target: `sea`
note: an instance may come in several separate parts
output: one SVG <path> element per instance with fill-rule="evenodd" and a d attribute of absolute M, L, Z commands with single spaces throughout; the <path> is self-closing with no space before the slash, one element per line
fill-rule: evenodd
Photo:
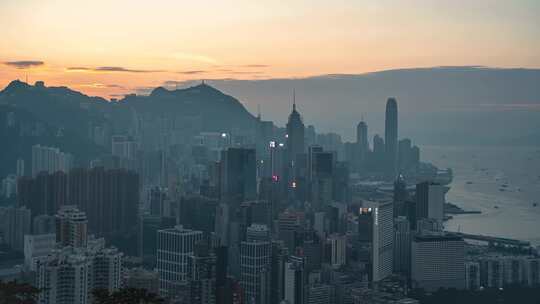
<path fill-rule="evenodd" d="M 449 231 L 458 231 L 466 233 L 503 237 L 529 241 L 535 246 L 540 246 L 540 147 L 519 147 L 469 146 L 421 146 L 422 161 L 430 162 L 440 168 L 452 168 L 454 176 L 446 200 L 466 210 L 479 210 L 482 214 L 453 215 L 453 218 L 445 223 L 445 229 Z"/>

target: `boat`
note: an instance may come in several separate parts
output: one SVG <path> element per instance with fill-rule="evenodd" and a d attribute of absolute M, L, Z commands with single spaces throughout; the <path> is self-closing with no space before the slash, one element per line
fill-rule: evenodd
<path fill-rule="evenodd" d="M 466 184 L 470 185 L 474 183 L 472 181 L 468 181 L 467 180 Z"/>
<path fill-rule="evenodd" d="M 494 207 L 495 209 L 499 209 L 499 208 L 496 204 Z"/>
<path fill-rule="evenodd" d="M 532 203 L 533 207 L 537 207 L 538 203 L 533 203 L 533 205 Z"/>

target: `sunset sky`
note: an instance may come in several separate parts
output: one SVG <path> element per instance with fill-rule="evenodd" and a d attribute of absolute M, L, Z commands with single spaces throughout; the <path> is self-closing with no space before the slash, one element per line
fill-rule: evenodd
<path fill-rule="evenodd" d="M 0 89 L 14 79 L 44 80 L 47 85 L 65 85 L 88 94 L 111 97 L 131 92 L 143 92 L 146 88 L 158 86 L 167 81 L 226 78 L 249 79 L 285 78 L 340 73 L 350 74 L 397 68 L 457 65 L 482 65 L 496 67 L 540 68 L 540 1 L 477 0 L 473 1 L 418 0 L 396 1 L 383 0 L 285 1 L 146 1 L 0 0 Z"/>

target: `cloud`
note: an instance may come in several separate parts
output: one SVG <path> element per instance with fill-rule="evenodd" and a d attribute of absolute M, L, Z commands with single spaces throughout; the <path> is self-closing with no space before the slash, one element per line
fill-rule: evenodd
<path fill-rule="evenodd" d="M 199 74 L 207 73 L 209 71 L 201 70 L 191 70 L 187 71 L 181 71 L 176 73 L 188 75 Z"/>
<path fill-rule="evenodd" d="M 243 65 L 240 67 L 253 68 L 265 68 L 270 67 L 269 65 L 261 64 L 246 64 L 248 65 Z"/>
<path fill-rule="evenodd" d="M 124 89 L 126 88 L 120 85 L 114 84 L 113 84 L 91 83 L 87 83 L 89 84 L 82 84 L 74 85 L 78 87 L 94 88 L 98 89 L 113 88 Z"/>
<path fill-rule="evenodd" d="M 162 70 L 148 70 L 132 69 L 123 67 L 115 66 L 102 66 L 100 67 L 95 67 L 91 68 L 87 67 L 68 67 L 67 70 L 70 71 L 83 71 L 104 72 L 119 72 L 140 73 L 151 73 L 166 72 Z"/>
<path fill-rule="evenodd" d="M 194 61 L 212 64 L 216 64 L 217 60 L 213 58 L 203 55 L 188 53 L 180 52 L 176 52 L 171 55 L 172 58 L 180 60 Z"/>
<path fill-rule="evenodd" d="M 25 69 L 38 66 L 44 65 L 44 62 L 42 61 L 26 60 L 22 61 L 12 61 L 4 62 L 4 64 L 10 66 L 14 67 L 18 69 Z"/>

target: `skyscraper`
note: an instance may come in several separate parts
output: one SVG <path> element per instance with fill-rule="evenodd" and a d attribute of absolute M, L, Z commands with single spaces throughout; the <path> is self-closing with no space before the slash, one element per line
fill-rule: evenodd
<path fill-rule="evenodd" d="M 395 98 L 388 98 L 386 105 L 385 128 L 385 150 L 388 173 L 393 175 L 394 177 L 397 172 L 398 156 L 398 112 L 397 103 Z"/>
<path fill-rule="evenodd" d="M 270 235 L 266 225 L 262 225 L 254 224 L 247 228 L 247 241 L 241 242 L 240 251 L 240 266 L 241 278 L 240 283 L 244 291 L 246 303 L 255 303 L 266 304 L 270 302 L 271 264 L 271 248 Z"/>
<path fill-rule="evenodd" d="M 393 271 L 396 272 L 408 274 L 410 270 L 410 261 L 411 239 L 411 233 L 410 226 L 409 222 L 407 218 L 403 216 L 399 216 L 394 219 L 394 252 Z"/>
<path fill-rule="evenodd" d="M 437 183 L 429 182 L 423 182 L 416 185 L 416 220 L 418 220 L 427 218 L 435 220 L 442 224 L 444 217 L 444 213 L 445 195 L 448 189 L 448 187 L 441 185 Z"/>
<path fill-rule="evenodd" d="M 30 233 L 31 217 L 31 211 L 25 207 L 0 207 L 0 233 L 3 234 L 6 243 L 14 250 L 22 251 L 24 247 L 24 235 Z"/>
<path fill-rule="evenodd" d="M 35 177 L 39 172 L 45 171 L 49 173 L 53 173 L 57 171 L 62 171 L 66 173 L 70 170 L 73 164 L 73 157 L 71 154 L 62 152 L 57 148 L 49 147 L 38 145 L 34 145 L 32 148 L 32 176 Z"/>
<path fill-rule="evenodd" d="M 256 183 L 256 160 L 255 149 L 237 148 L 228 148 L 227 150 L 223 150 L 221 154 L 221 199 L 225 202 L 232 206 L 236 206 L 242 202 L 256 199 L 257 192 Z"/>
<path fill-rule="evenodd" d="M 361 221 L 371 224 L 371 228 L 367 230 L 373 234 L 371 236 L 367 236 L 371 241 L 371 248 L 372 280 L 376 282 L 382 280 L 392 273 L 393 269 L 393 241 L 394 237 L 393 226 L 393 206 L 392 202 L 374 202 L 368 201 L 363 203 L 360 212 L 360 217 L 368 217 L 369 220 L 364 219 Z"/>
<path fill-rule="evenodd" d="M 159 279 L 160 285 L 159 290 L 159 294 L 164 297 L 171 297 L 175 296 L 178 289 L 183 288 L 182 285 L 186 283 L 189 277 L 189 265 L 190 257 L 193 255 L 195 246 L 199 241 L 203 240 L 203 235 L 202 231 L 197 231 L 184 228 L 180 225 L 173 228 L 160 230 L 158 232 L 157 257 L 157 268 L 159 275 Z"/>
<path fill-rule="evenodd" d="M 364 163 L 364 162 L 366 158 L 368 150 L 369 152 L 368 131 L 368 127 L 366 122 L 362 121 L 360 121 L 357 126 L 356 131 L 356 140 L 358 164 L 360 165 Z"/>
<path fill-rule="evenodd" d="M 284 296 L 284 300 L 291 304 L 303 304 L 305 300 L 306 296 L 305 284 L 306 282 L 305 259 L 299 256 L 290 256 L 288 262 L 285 263 L 285 269 Z"/>
<path fill-rule="evenodd" d="M 296 160 L 297 155 L 305 152 L 305 127 L 300 115 L 296 109 L 296 104 L 293 100 L 293 108 L 288 120 L 286 127 L 287 131 L 287 141 L 286 145 L 288 152 L 288 159 L 289 163 L 297 161 Z"/>
<path fill-rule="evenodd" d="M 56 241 L 63 246 L 82 247 L 86 247 L 87 243 L 87 224 L 88 222 L 85 213 L 80 211 L 74 206 L 67 205 L 61 208 L 56 217 Z"/>

